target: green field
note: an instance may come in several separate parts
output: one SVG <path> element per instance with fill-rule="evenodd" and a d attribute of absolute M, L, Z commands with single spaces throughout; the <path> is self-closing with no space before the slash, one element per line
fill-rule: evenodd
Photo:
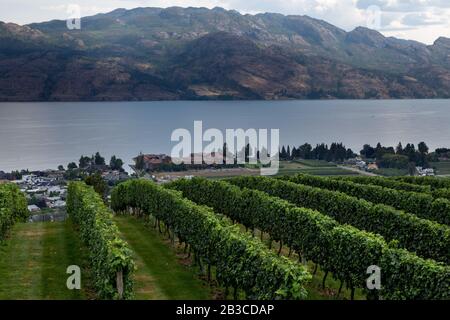
<path fill-rule="evenodd" d="M 66 270 L 69 265 L 85 266 L 85 254 L 78 238 L 70 222 L 26 223 L 16 224 L 13 228 L 9 239 L 0 245 L 0 299 L 65 299 L 89 299 L 92 295 L 89 289 L 89 271 L 82 268 L 82 290 L 68 290 L 66 286 L 67 277 Z"/>
<path fill-rule="evenodd" d="M 387 177 L 391 177 L 402 176 L 408 175 L 408 170 L 406 169 L 385 168 L 384 168 L 379 168 L 381 169 L 369 171 L 375 174 Z"/>
<path fill-rule="evenodd" d="M 294 163 L 298 163 L 303 165 L 307 167 L 313 167 L 317 168 L 324 167 L 336 167 L 336 165 L 332 163 L 328 162 L 324 160 L 295 160 L 291 162 Z"/>
<path fill-rule="evenodd" d="M 171 246 L 170 241 L 165 241 L 158 231 L 153 228 L 148 227 L 141 221 L 136 218 L 129 216 L 116 216 L 114 220 L 119 227 L 124 240 L 126 240 L 134 252 L 134 260 L 137 265 L 137 269 L 135 273 L 135 298 L 141 300 L 173 300 L 188 299 L 203 300 L 211 298 L 210 289 L 197 277 L 196 270 L 188 264 L 179 250 Z"/>
<path fill-rule="evenodd" d="M 436 162 L 430 163 L 430 166 L 434 168 L 436 168 L 436 174 L 439 175 L 450 175 L 450 161 L 443 161 L 439 162 Z"/>
<path fill-rule="evenodd" d="M 335 164 L 320 160 L 297 160 L 295 161 L 281 161 L 278 175 L 293 175 L 301 173 L 306 174 L 316 175 L 323 176 L 348 175 L 355 175 L 359 174 L 353 171 L 352 171 L 337 167 Z"/>

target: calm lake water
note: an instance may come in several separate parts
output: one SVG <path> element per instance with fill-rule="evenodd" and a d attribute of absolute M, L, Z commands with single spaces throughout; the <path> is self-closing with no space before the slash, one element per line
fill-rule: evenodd
<path fill-rule="evenodd" d="M 108 160 L 114 154 L 122 158 L 127 164 L 131 164 L 131 158 L 140 153 L 169 153 L 174 144 L 170 140 L 172 130 L 179 128 L 193 129 L 193 120 L 202 120 L 204 129 L 213 128 L 224 130 L 228 128 L 279 128 L 281 144 L 299 145 L 308 142 L 312 144 L 319 143 L 341 142 L 358 152 L 364 143 L 390 145 L 395 146 L 399 141 L 417 143 L 424 140 L 431 148 L 450 147 L 450 100 L 395 100 L 371 101 L 341 100 L 336 101 L 282 101 L 264 102 L 260 101 L 190 102 L 45 103 L 0 103 L 0 170 L 8 171 L 27 168 L 31 170 L 55 168 L 60 164 L 66 165 L 72 161 L 78 162 L 81 154 L 90 155 L 99 150 Z"/>

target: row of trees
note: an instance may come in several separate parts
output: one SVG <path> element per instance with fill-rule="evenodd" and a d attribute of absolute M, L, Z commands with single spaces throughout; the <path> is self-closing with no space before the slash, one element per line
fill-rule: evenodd
<path fill-rule="evenodd" d="M 91 166 L 106 166 L 106 162 L 104 156 L 103 158 L 99 152 L 98 152 L 90 157 L 85 156 L 81 156 L 80 160 L 79 161 L 79 168 L 81 169 L 85 169 Z M 118 158 L 114 155 L 110 158 L 109 167 L 112 170 L 124 171 L 123 166 L 123 161 L 119 158 Z M 76 169 L 76 165 L 75 163 L 71 163 L 71 167 Z"/>
<path fill-rule="evenodd" d="M 380 167 L 387 168 L 395 168 L 400 169 L 415 168 L 415 166 L 428 167 L 430 161 L 436 161 L 434 153 L 430 154 L 429 149 L 425 142 L 420 142 L 416 148 L 414 144 L 408 143 L 404 148 L 401 142 L 395 147 L 384 147 L 379 142 L 375 148 L 367 144 L 363 146 L 363 148 L 360 152 L 361 156 L 370 159 L 375 159 Z"/>
<path fill-rule="evenodd" d="M 105 158 L 98 152 L 90 157 L 82 155 L 79 160 L 78 165 L 74 162 L 70 162 L 67 166 L 67 170 L 85 169 L 89 169 L 91 167 L 107 166 Z M 117 158 L 114 154 L 110 160 L 108 167 L 112 170 L 116 170 L 124 172 L 123 167 L 124 163 L 121 158 Z M 64 165 L 58 166 L 58 170 L 63 171 L 65 170 Z"/>
<path fill-rule="evenodd" d="M 348 149 L 341 143 L 333 143 L 329 146 L 323 143 L 322 144 L 318 144 L 313 149 L 312 145 L 306 143 L 296 148 L 295 146 L 291 149 L 289 145 L 286 147 L 282 146 L 280 153 L 280 160 L 308 159 L 322 160 L 329 161 L 338 162 L 342 162 L 347 159 L 353 158 L 357 155 L 350 149 Z"/>
<path fill-rule="evenodd" d="M 428 167 L 430 162 L 435 162 L 442 158 L 450 158 L 450 149 L 442 148 L 438 149 L 434 152 L 429 153 L 429 148 L 425 142 L 420 142 L 417 147 L 413 144 L 409 143 L 404 147 L 401 142 L 395 147 L 388 147 L 384 146 L 379 143 L 374 147 L 369 144 L 365 144 L 359 154 L 364 158 L 376 160 L 379 167 L 405 169 L 409 166 L 415 167 L 416 166 Z M 357 156 L 351 149 L 347 148 L 341 143 L 332 143 L 331 145 L 323 144 L 317 144 L 314 148 L 310 143 L 306 143 L 298 147 L 283 146 L 279 152 L 281 160 L 310 159 L 319 160 L 323 160 L 331 162 L 340 162 Z"/>

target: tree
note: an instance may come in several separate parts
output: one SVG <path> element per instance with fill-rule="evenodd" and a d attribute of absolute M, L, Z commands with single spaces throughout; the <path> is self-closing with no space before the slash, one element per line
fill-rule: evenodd
<path fill-rule="evenodd" d="M 379 159 L 380 158 L 382 157 L 384 153 L 384 149 L 381 144 L 382 143 L 378 143 L 375 149 L 375 158 Z"/>
<path fill-rule="evenodd" d="M 120 158 L 116 158 L 116 157 L 117 156 L 113 155 L 110 160 L 110 165 L 111 170 L 115 170 L 124 171 L 123 166 L 124 163 L 123 162 Z"/>
<path fill-rule="evenodd" d="M 245 149 L 245 153 L 244 158 L 245 156 L 245 163 L 249 163 L 249 160 L 251 156 L 251 148 L 250 144 L 246 144 Z"/>
<path fill-rule="evenodd" d="M 356 156 L 356 154 L 352 151 L 353 150 L 349 148 L 349 149 L 346 150 L 346 159 L 348 159 L 355 158 Z"/>
<path fill-rule="evenodd" d="M 65 171 L 63 165 L 59 165 L 58 168 L 59 171 Z"/>
<path fill-rule="evenodd" d="M 360 152 L 361 155 L 366 158 L 374 158 L 375 156 L 375 149 L 368 144 L 365 144 Z"/>
<path fill-rule="evenodd" d="M 412 144 L 408 143 L 404 149 L 404 155 L 408 156 L 410 162 L 412 162 L 416 163 L 417 158 L 416 155 L 416 150 L 414 144 Z"/>
<path fill-rule="evenodd" d="M 108 190 L 108 186 L 106 182 L 103 179 L 100 173 L 98 172 L 94 174 L 86 177 L 84 182 L 88 185 L 93 186 L 94 190 L 99 194 L 101 195 L 104 200 L 106 198 L 106 194 Z"/>
<path fill-rule="evenodd" d="M 307 143 L 303 144 L 305 145 L 300 146 L 297 150 L 296 158 L 297 157 L 303 159 L 311 159 L 312 157 L 312 151 L 313 149 L 311 145 Z"/>
<path fill-rule="evenodd" d="M 297 148 L 294 146 L 292 149 L 291 155 L 291 159 L 295 159 L 297 156 L 297 152 L 298 154 Z"/>
<path fill-rule="evenodd" d="M 327 145 L 323 143 L 321 144 L 316 145 L 316 148 L 312 150 L 313 157 L 318 160 L 326 160 L 328 156 L 329 150 Z"/>
<path fill-rule="evenodd" d="M 225 161 L 227 161 L 228 151 L 228 147 L 226 141 L 223 145 L 222 155 L 223 159 L 223 164 L 229 164 Z"/>
<path fill-rule="evenodd" d="M 408 167 L 409 160 L 407 156 L 396 154 L 385 154 L 379 159 L 377 159 L 377 163 L 380 168 L 392 168 L 403 169 L 407 169 Z"/>
<path fill-rule="evenodd" d="M 408 165 L 408 174 L 411 176 L 415 176 L 415 175 L 417 171 L 416 166 L 414 162 L 410 162 Z"/>
<path fill-rule="evenodd" d="M 11 179 L 9 180 L 21 180 L 23 175 L 22 174 L 22 173 L 17 170 L 16 171 L 12 171 L 10 175 Z"/>
<path fill-rule="evenodd" d="M 429 149 L 425 142 L 420 142 L 418 146 L 418 148 L 419 152 L 423 155 L 426 155 L 429 151 Z"/>
<path fill-rule="evenodd" d="M 136 158 L 135 165 L 136 170 L 143 170 L 145 166 L 144 156 L 141 152 Z"/>
<path fill-rule="evenodd" d="M 397 146 L 395 152 L 396 150 L 396 153 L 401 155 L 402 153 L 403 155 L 403 147 L 401 142 L 399 142 L 399 144 Z"/>
<path fill-rule="evenodd" d="M 280 157 L 281 160 L 286 160 L 287 158 L 287 152 L 285 146 L 283 145 L 281 150 Z"/>
<path fill-rule="evenodd" d="M 105 158 L 102 157 L 99 152 L 96 152 L 95 156 L 94 157 L 94 164 L 97 165 L 103 165 L 107 164 L 105 162 Z"/>
<path fill-rule="evenodd" d="M 90 158 L 86 156 L 81 156 L 79 162 L 79 168 L 82 169 L 87 168 L 91 163 L 91 158 Z"/>
<path fill-rule="evenodd" d="M 72 170 L 77 169 L 77 166 L 75 162 L 70 162 L 72 163 L 69 163 L 67 167 L 69 169 L 67 170 Z"/>

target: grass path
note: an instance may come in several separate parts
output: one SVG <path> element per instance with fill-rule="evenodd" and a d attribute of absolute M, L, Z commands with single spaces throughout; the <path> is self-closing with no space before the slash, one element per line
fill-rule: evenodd
<path fill-rule="evenodd" d="M 20 223 L 14 226 L 10 236 L 0 247 L 0 299 L 7 299 L 11 300 L 24 299 L 83 299 L 88 298 L 87 290 L 83 289 L 89 281 L 88 273 L 82 271 L 82 290 L 68 290 L 66 286 L 67 277 L 66 268 L 70 265 L 85 265 L 84 257 L 79 240 L 69 221 L 64 222 Z"/>
<path fill-rule="evenodd" d="M 192 267 L 181 264 L 174 249 L 162 237 L 157 231 L 145 226 L 143 222 L 133 217 L 127 216 L 116 216 L 115 220 L 121 232 L 124 239 L 128 242 L 134 253 L 134 257 L 137 267 L 135 274 L 135 298 L 141 300 L 156 299 L 161 300 L 194 299 L 203 300 L 211 298 L 210 288 L 201 281 L 197 276 L 195 271 Z"/>

